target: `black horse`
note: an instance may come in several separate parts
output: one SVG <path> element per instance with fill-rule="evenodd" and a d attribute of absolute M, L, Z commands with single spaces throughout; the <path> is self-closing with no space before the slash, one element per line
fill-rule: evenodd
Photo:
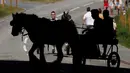
<path fill-rule="evenodd" d="M 100 52 L 96 43 L 94 42 L 95 40 L 94 41 L 92 37 L 93 33 L 92 34 L 92 29 L 88 30 L 89 29 L 85 29 L 82 31 L 86 34 L 79 34 L 80 38 L 80 49 L 82 53 L 83 64 L 84 63 L 85 63 L 86 58 L 98 58 L 100 56 Z M 61 17 L 62 20 L 67 20 L 71 22 L 71 23 L 75 23 L 74 22 L 72 19 L 70 13 L 69 15 L 69 11 L 67 12 L 63 12 L 63 15 Z M 66 47 L 67 51 L 67 55 L 69 55 L 69 50 L 71 47 L 70 48 L 69 43 Z M 79 28 L 78 26 L 77 28 Z M 93 41 L 92 43 L 92 39 Z"/>
<path fill-rule="evenodd" d="M 10 23 L 11 27 L 12 25 L 12 30 L 11 34 L 14 36 L 18 36 L 19 34 L 20 32 L 21 34 L 22 29 L 25 29 L 28 33 L 28 35 L 30 39 L 33 43 L 32 47 L 29 51 L 29 57 L 32 56 L 34 56 L 34 52 L 38 47 L 40 50 L 40 60 L 46 64 L 46 62 L 43 52 L 44 52 L 43 47 L 44 49 L 44 44 L 56 45 L 56 48 L 58 52 L 58 56 L 56 61 L 53 62 L 59 64 L 60 64 L 63 58 L 62 47 L 62 46 L 65 42 L 69 43 L 70 46 L 72 50 L 73 58 L 73 65 L 77 67 L 77 63 L 79 65 L 81 64 L 81 60 L 79 45 L 79 37 L 75 24 L 67 20 L 61 20 L 53 21 L 53 22 L 48 19 L 43 17 L 44 18 L 40 18 L 34 14 L 17 13 L 16 14 L 12 14 L 13 19 Z M 30 58 L 29 58 L 30 60 L 32 59 Z"/>
<path fill-rule="evenodd" d="M 62 16 L 61 17 L 62 20 L 66 20 L 72 22 L 70 23 L 74 24 L 74 20 L 73 22 L 71 15 L 70 16 L 69 11 L 66 12 L 64 11 Z M 67 44 L 65 48 L 66 52 L 67 55 L 73 54 L 71 53 L 69 53 L 71 48 L 69 44 Z M 72 50 L 70 51 L 72 52 Z"/>

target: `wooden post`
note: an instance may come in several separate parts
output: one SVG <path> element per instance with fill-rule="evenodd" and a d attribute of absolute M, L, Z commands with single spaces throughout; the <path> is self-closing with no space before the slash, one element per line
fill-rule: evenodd
<path fill-rule="evenodd" d="M 18 6 L 18 0 L 16 0 L 16 9 Z"/>

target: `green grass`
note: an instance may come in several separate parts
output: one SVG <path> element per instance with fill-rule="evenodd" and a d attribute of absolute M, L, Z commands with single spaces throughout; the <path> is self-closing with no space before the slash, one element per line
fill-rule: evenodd
<path fill-rule="evenodd" d="M 12 7 L 5 5 L 3 8 L 0 4 L 0 18 L 10 15 L 12 13 L 17 12 L 23 10 L 22 8 L 18 8 L 14 7 L 10 8 Z"/>
<path fill-rule="evenodd" d="M 119 39 L 119 43 L 124 46 L 128 48 L 130 48 L 130 21 L 127 19 L 130 19 L 130 14 L 129 16 L 130 12 L 130 8 L 127 12 L 126 16 L 126 20 L 123 21 L 127 21 L 126 22 L 126 26 L 124 26 L 125 23 L 121 23 L 121 21 L 120 16 L 116 16 L 115 18 L 117 25 L 117 38 Z"/>
<path fill-rule="evenodd" d="M 61 0 L 21 0 L 24 2 L 36 2 L 49 3 L 54 3 L 59 1 L 63 1 Z"/>

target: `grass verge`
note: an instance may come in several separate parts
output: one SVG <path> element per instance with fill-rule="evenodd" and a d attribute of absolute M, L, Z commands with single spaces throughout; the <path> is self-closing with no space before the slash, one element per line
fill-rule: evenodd
<path fill-rule="evenodd" d="M 12 13 L 20 11 L 24 10 L 21 8 L 11 7 L 7 5 L 6 4 L 3 8 L 0 4 L 0 18 L 2 18 L 11 14 Z"/>
<path fill-rule="evenodd" d="M 128 48 L 130 48 L 130 7 L 124 16 L 122 13 L 120 15 L 115 17 L 115 18 L 117 25 L 117 38 L 119 39 L 119 43 L 124 46 Z"/>

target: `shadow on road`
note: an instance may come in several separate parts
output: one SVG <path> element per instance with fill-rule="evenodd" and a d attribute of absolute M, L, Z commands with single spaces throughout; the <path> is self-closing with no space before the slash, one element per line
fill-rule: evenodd
<path fill-rule="evenodd" d="M 12 60 L 14 61 L 9 60 L 11 61 L 7 60 L 1 60 L 0 63 L 0 71 L 3 73 L 34 73 L 34 69 L 30 69 L 33 67 L 30 67 L 30 65 L 28 61 L 18 61 L 14 60 L 16 61 Z M 115 69 L 113 68 L 109 69 L 106 67 L 97 66 L 93 66 L 87 65 L 88 66 L 84 66 L 83 70 L 84 71 L 80 73 L 130 73 L 130 69 L 121 68 L 119 69 Z M 70 73 L 71 72 L 72 64 L 62 64 L 61 66 L 61 70 L 65 71 L 63 72 L 66 73 Z M 38 65 L 34 67 L 37 68 L 37 71 L 39 67 L 40 67 L 40 65 Z M 36 71 L 36 73 L 40 73 L 41 72 Z M 43 70 L 43 68 L 44 67 L 39 68 Z M 50 64 L 49 62 L 48 64 Z"/>

